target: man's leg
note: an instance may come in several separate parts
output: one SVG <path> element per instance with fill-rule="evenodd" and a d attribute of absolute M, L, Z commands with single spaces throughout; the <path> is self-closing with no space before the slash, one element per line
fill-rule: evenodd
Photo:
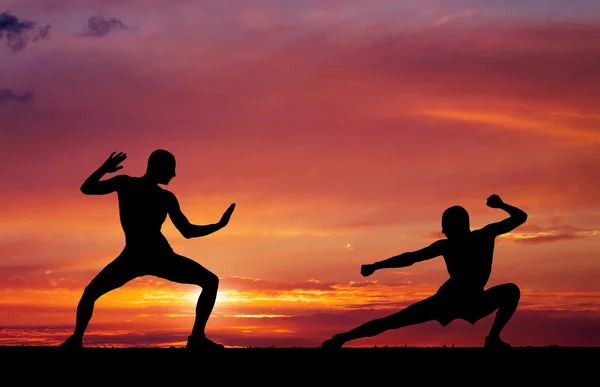
<path fill-rule="evenodd" d="M 73 335 L 66 340 L 61 346 L 66 347 L 81 347 L 84 334 L 90 320 L 92 316 L 95 302 L 102 296 L 107 293 L 122 286 L 137 277 L 126 258 L 122 254 L 110 263 L 89 283 L 85 289 L 77 307 L 76 322 L 76 326 Z"/>
<path fill-rule="evenodd" d="M 322 348 L 341 348 L 346 342 L 362 338 L 375 336 L 389 330 L 436 320 L 438 308 L 437 300 L 434 296 L 415 303 L 396 313 L 386 317 L 370 321 L 348 332 L 336 335 L 322 344 Z"/>
<path fill-rule="evenodd" d="M 206 325 L 214 306 L 216 300 L 219 282 L 218 277 L 198 263 L 186 257 L 173 253 L 172 256 L 167 257 L 161 262 L 160 266 L 153 270 L 151 274 L 158 277 L 174 282 L 184 284 L 191 284 L 199 286 L 202 288 L 196 307 L 196 316 L 191 335 L 188 341 L 188 348 L 196 347 L 225 348 L 220 344 L 215 343 L 205 337 L 205 331 Z"/>
<path fill-rule="evenodd" d="M 485 341 L 485 347 L 510 347 L 510 345 L 501 340 L 500 333 L 511 318 L 516 310 L 520 300 L 520 289 L 515 283 L 506 283 L 489 288 L 484 293 L 484 297 L 483 318 L 497 310 L 497 312 L 488 336 Z"/>

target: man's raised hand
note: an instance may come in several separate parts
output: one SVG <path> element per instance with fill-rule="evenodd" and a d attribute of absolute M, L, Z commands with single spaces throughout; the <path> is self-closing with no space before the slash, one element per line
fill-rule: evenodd
<path fill-rule="evenodd" d="M 495 194 L 488 197 L 486 204 L 488 207 L 493 208 L 500 208 L 500 207 L 503 203 L 502 199 L 497 195 Z"/>
<path fill-rule="evenodd" d="M 229 206 L 229 207 L 222 216 L 222 217 L 219 222 L 219 226 L 224 227 L 228 224 L 232 214 L 235 208 L 236 203 L 234 203 Z"/>
<path fill-rule="evenodd" d="M 113 173 L 123 168 L 124 167 L 119 165 L 119 164 L 124 161 L 127 157 L 125 153 L 119 152 L 120 153 L 113 152 L 106 161 L 102 164 L 101 168 L 106 172 L 109 173 Z"/>

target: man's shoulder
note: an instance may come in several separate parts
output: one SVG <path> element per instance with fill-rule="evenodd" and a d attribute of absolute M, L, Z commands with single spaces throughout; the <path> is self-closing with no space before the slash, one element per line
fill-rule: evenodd
<path fill-rule="evenodd" d="M 478 229 L 473 230 L 472 233 L 472 234 L 477 235 L 481 235 L 486 233 L 489 232 L 490 226 L 492 224 L 488 224 Z"/>
<path fill-rule="evenodd" d="M 170 191 L 164 188 L 160 187 L 159 188 L 163 194 L 167 199 L 171 200 L 175 199 L 176 201 L 176 195 Z"/>
<path fill-rule="evenodd" d="M 123 174 L 119 175 L 114 176 L 110 179 L 113 181 L 117 184 L 119 188 L 123 188 L 125 184 L 125 186 L 129 186 L 129 182 L 130 183 L 135 179 L 129 175 Z"/>
<path fill-rule="evenodd" d="M 476 238 L 482 239 L 495 237 L 495 236 L 491 231 L 491 229 L 489 225 L 487 225 L 479 229 L 475 230 L 472 231 L 472 235 Z"/>
<path fill-rule="evenodd" d="M 446 239 L 439 239 L 435 241 L 429 246 L 438 249 L 442 252 L 444 248 L 445 249 L 448 244 L 448 240 Z"/>

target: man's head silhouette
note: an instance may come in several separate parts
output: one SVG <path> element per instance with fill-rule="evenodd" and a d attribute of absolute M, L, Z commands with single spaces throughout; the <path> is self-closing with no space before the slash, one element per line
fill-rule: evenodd
<path fill-rule="evenodd" d="M 172 178 L 176 176 L 175 170 L 176 164 L 174 155 L 163 149 L 154 150 L 149 157 L 147 167 L 146 176 L 150 178 L 158 184 L 168 185 Z"/>
<path fill-rule="evenodd" d="M 470 232 L 470 222 L 469 215 L 466 209 L 461 206 L 453 206 L 444 211 L 442 218 L 442 233 L 445 234 L 448 239 L 464 236 Z"/>

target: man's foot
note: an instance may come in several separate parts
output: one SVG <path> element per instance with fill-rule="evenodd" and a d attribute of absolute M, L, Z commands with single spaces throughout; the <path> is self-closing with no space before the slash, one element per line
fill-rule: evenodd
<path fill-rule="evenodd" d="M 224 345 L 214 342 L 204 336 L 189 336 L 187 342 L 186 349 L 195 350 L 221 350 L 225 348 Z"/>
<path fill-rule="evenodd" d="M 60 343 L 59 348 L 66 349 L 82 349 L 83 347 L 82 340 L 72 335 L 68 338 L 61 344 Z"/>
<path fill-rule="evenodd" d="M 489 336 L 487 337 L 486 337 L 484 346 L 485 348 L 494 349 L 504 349 L 511 348 L 511 345 L 507 343 L 500 339 L 501 338 L 497 336 L 495 337 Z"/>
<path fill-rule="evenodd" d="M 342 340 L 341 335 L 337 334 L 339 335 L 334 335 L 331 339 L 327 340 L 321 344 L 321 348 L 324 349 L 338 349 L 342 347 L 345 342 Z"/>

